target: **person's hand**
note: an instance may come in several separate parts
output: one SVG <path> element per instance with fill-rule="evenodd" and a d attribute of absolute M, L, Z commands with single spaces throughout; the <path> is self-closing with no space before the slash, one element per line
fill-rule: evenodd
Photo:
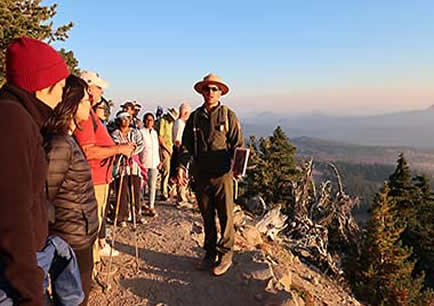
<path fill-rule="evenodd" d="M 160 170 L 161 170 L 163 163 L 161 162 L 157 165 L 157 169 Z"/>
<path fill-rule="evenodd" d="M 177 180 L 179 185 L 182 186 L 186 186 L 188 182 L 188 180 L 185 169 L 180 167 L 177 172 Z"/>
<path fill-rule="evenodd" d="M 135 148 L 135 145 L 132 143 L 128 143 L 126 144 L 120 144 L 118 150 L 119 150 L 119 154 L 126 155 L 124 156 L 130 157 Z"/>

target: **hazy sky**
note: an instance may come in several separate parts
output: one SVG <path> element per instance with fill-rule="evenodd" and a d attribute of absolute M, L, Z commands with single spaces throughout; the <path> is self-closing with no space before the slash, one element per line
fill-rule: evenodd
<path fill-rule="evenodd" d="M 337 114 L 360 114 L 424 108 L 434 103 L 434 1 L 403 1 L 397 0 L 367 1 L 298 1 L 294 0 L 278 1 L 149 1 L 145 0 L 99 1 L 70 0 L 60 1 L 55 23 L 60 24 L 73 21 L 75 25 L 67 42 L 55 45 L 73 50 L 82 68 L 97 71 L 112 84 L 105 96 L 119 102 L 128 99 L 135 99 L 143 103 L 147 109 L 154 109 L 156 105 L 174 106 L 184 99 L 194 105 L 201 104 L 201 97 L 192 90 L 193 84 L 209 72 L 217 72 L 231 87 L 231 93 L 222 100 L 240 112 L 264 111 L 285 112 L 305 112 L 318 111 Z"/>

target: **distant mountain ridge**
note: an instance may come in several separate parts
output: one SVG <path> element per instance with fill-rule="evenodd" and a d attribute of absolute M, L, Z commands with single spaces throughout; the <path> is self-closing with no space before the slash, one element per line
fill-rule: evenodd
<path fill-rule="evenodd" d="M 307 159 L 312 158 L 323 161 L 340 161 L 353 163 L 370 164 L 395 165 L 400 153 L 404 153 L 409 164 L 412 169 L 419 173 L 434 175 L 434 149 L 420 149 L 401 146 L 392 147 L 378 146 L 364 146 L 320 139 L 303 136 L 290 139 L 293 144 L 297 147 L 297 156 Z"/>
<path fill-rule="evenodd" d="M 301 115 L 262 113 L 241 118 L 246 136 L 254 135 L 257 136 L 266 136 L 270 135 L 276 126 L 280 125 L 290 138 L 305 136 L 343 142 L 363 145 L 386 146 L 404 146 L 422 148 L 434 148 L 434 104 L 427 109 L 367 116 L 333 116 L 320 113 L 316 113 Z"/>

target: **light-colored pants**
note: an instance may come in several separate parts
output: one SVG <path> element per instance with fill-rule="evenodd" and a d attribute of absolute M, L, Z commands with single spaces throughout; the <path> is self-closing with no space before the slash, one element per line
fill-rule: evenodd
<path fill-rule="evenodd" d="M 158 173 L 158 169 L 147 168 L 148 180 L 147 185 L 148 183 L 149 197 L 149 208 L 153 209 L 154 207 L 156 192 L 156 188 Z"/>
<path fill-rule="evenodd" d="M 170 153 L 165 150 L 164 149 L 161 155 L 162 155 L 161 179 L 161 192 L 164 197 L 168 197 L 168 187 L 170 175 L 170 173 L 171 153 Z"/>
<path fill-rule="evenodd" d="M 102 222 L 103 220 L 106 207 L 109 185 L 107 184 L 101 184 L 99 185 L 94 185 L 95 194 L 97 202 L 97 206 L 98 226 L 98 234 L 101 229 Z M 100 261 L 99 250 L 99 239 L 96 239 L 96 241 L 94 245 L 94 263 L 96 263 Z"/>

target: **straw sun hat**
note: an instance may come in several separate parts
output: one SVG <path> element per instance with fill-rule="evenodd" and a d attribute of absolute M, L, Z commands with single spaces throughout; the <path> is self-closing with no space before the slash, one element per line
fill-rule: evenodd
<path fill-rule="evenodd" d="M 224 83 L 220 77 L 212 73 L 210 73 L 204 77 L 202 81 L 197 82 L 194 86 L 194 88 L 197 92 L 202 94 L 203 88 L 204 87 L 210 84 L 217 85 L 220 89 L 223 95 L 227 94 L 229 91 L 229 86 Z"/>

